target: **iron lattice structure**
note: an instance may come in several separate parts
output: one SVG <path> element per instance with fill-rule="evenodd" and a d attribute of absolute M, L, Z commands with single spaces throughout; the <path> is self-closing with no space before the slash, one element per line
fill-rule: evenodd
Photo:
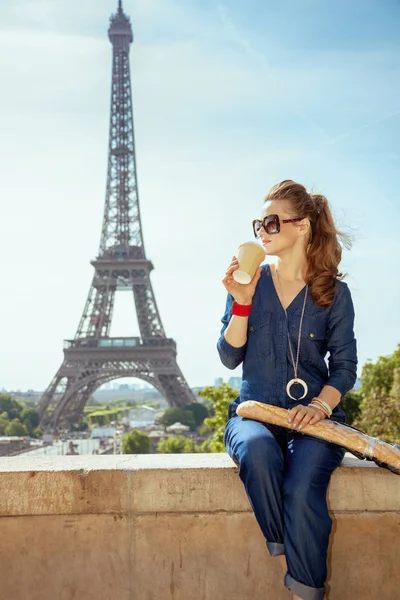
<path fill-rule="evenodd" d="M 117 13 L 111 17 L 108 33 L 113 49 L 111 108 L 109 132 L 108 167 L 105 206 L 99 253 L 96 259 L 91 262 L 95 270 L 93 280 L 74 340 L 65 340 L 63 363 L 40 400 L 39 409 L 43 426 L 54 429 L 66 423 L 77 422 L 91 394 L 104 383 L 122 377 L 137 377 L 151 384 L 161 393 L 171 406 L 184 406 L 196 400 L 177 364 L 175 340 L 166 337 L 150 280 L 150 273 L 154 267 L 145 254 L 139 206 L 133 120 L 129 54 L 133 36 L 130 20 L 123 11 L 121 0 L 119 2 Z M 116 290 L 133 291 L 140 337 L 111 338 L 110 331 Z"/>

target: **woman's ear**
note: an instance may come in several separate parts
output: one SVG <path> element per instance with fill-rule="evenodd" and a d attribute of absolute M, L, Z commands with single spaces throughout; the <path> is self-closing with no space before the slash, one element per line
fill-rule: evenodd
<path fill-rule="evenodd" d="M 300 222 L 299 227 L 299 231 L 300 235 L 306 235 L 309 231 L 311 228 L 311 224 L 308 218 L 305 218 Z"/>

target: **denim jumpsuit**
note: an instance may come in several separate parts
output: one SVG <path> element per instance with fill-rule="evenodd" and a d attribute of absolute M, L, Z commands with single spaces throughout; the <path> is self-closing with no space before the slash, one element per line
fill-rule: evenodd
<path fill-rule="evenodd" d="M 308 292 L 302 326 L 298 374 L 308 385 L 308 393 L 302 401 L 293 400 L 286 394 L 286 384 L 294 375 L 288 344 L 288 329 L 294 357 L 296 357 L 299 328 L 305 292 L 305 286 L 286 309 L 287 319 L 273 282 L 269 265 L 265 263 L 253 299 L 253 306 L 249 318 L 246 344 L 238 349 L 225 341 L 224 332 L 230 322 L 233 297 L 228 294 L 221 333 L 217 347 L 222 362 L 228 369 L 234 369 L 243 362 L 240 395 L 229 406 L 224 435 L 224 444 L 228 453 L 239 468 L 239 473 L 257 521 L 265 538 L 269 553 L 273 556 L 285 554 L 288 568 L 284 580 L 285 586 L 304 600 L 324 600 L 327 571 L 326 561 L 332 522 L 328 512 L 326 494 L 332 472 L 341 463 L 345 450 L 339 446 L 299 432 L 242 417 L 235 413 L 238 403 L 251 399 L 289 409 L 301 404 L 308 405 L 326 384 L 334 387 L 343 395 L 353 388 L 356 379 L 357 355 L 356 340 L 354 336 L 354 310 L 350 292 L 346 283 L 336 280 L 334 301 L 329 307 L 322 307 L 315 303 Z M 345 413 L 337 405 L 329 419 L 344 423 L 347 419 Z M 303 394 L 303 387 L 297 384 L 291 387 L 291 393 L 297 399 Z"/>

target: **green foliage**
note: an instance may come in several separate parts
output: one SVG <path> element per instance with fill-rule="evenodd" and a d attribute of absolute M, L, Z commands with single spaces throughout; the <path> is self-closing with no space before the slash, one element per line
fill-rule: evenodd
<path fill-rule="evenodd" d="M 32 437 L 37 438 L 41 438 L 44 432 L 44 430 L 42 426 L 40 424 L 32 433 Z"/>
<path fill-rule="evenodd" d="M 15 400 L 11 395 L 5 394 L 0 394 L 0 413 L 7 413 L 8 420 L 13 420 L 11 419 L 19 418 L 20 413 L 24 406 L 23 404 Z"/>
<path fill-rule="evenodd" d="M 362 411 L 360 417 L 354 421 L 354 426 L 358 428 L 369 435 L 390 443 L 400 443 L 400 368 L 396 368 L 391 377 L 392 381 L 392 385 L 389 394 L 385 385 L 380 389 L 373 386 L 370 393 L 364 397 L 362 405 Z M 380 379 L 381 374 L 379 373 L 378 381 L 381 382 Z"/>
<path fill-rule="evenodd" d="M 4 416 L 0 416 L 0 435 L 5 435 L 5 430 L 9 423 L 8 419 L 3 417 Z"/>
<path fill-rule="evenodd" d="M 400 344 L 398 344 L 397 348 L 391 355 L 379 357 L 376 363 L 373 363 L 369 361 L 363 366 L 362 375 L 362 382 L 361 393 L 363 397 L 366 397 L 374 391 L 382 391 L 388 394 L 392 388 L 394 381 L 394 376 L 395 370 L 400 368 Z"/>
<path fill-rule="evenodd" d="M 117 407 L 115 408 L 107 409 L 107 408 L 96 410 L 86 415 L 88 422 L 92 425 L 96 425 L 103 426 L 107 425 L 113 421 L 117 421 L 123 410 Z"/>
<path fill-rule="evenodd" d="M 346 414 L 347 420 L 346 425 L 351 426 L 355 420 L 360 416 L 361 411 L 361 407 L 362 397 L 361 393 L 353 390 L 351 390 L 341 399 L 340 404 L 340 408 L 342 408 Z"/>
<path fill-rule="evenodd" d="M 162 416 L 157 419 L 158 422 L 166 427 L 167 427 L 177 422 L 179 422 L 190 427 L 190 430 L 195 431 L 196 429 L 196 423 L 194 415 L 192 411 L 178 407 L 173 407 L 166 410 L 165 411 Z"/>
<path fill-rule="evenodd" d="M 122 448 L 123 454 L 148 454 L 150 451 L 150 440 L 149 435 L 144 432 L 137 430 L 133 430 L 133 431 L 125 435 L 122 440 Z"/>
<path fill-rule="evenodd" d="M 33 431 L 39 426 L 40 422 L 40 416 L 38 412 L 34 409 L 30 408 L 24 408 L 21 412 L 19 416 L 20 420 L 22 421 L 25 426 L 27 430 L 29 435 L 32 435 Z"/>
<path fill-rule="evenodd" d="M 211 445 L 212 444 L 212 440 L 206 440 L 200 445 L 199 450 L 200 452 L 205 453 L 209 453 L 213 452 Z"/>
<path fill-rule="evenodd" d="M 17 418 L 12 420 L 12 421 L 8 423 L 5 429 L 5 435 L 10 436 L 27 436 L 28 432 L 26 427 L 23 423 L 22 425 L 21 421 Z"/>
<path fill-rule="evenodd" d="M 204 420 L 205 425 L 214 431 L 214 436 L 209 445 L 212 452 L 225 452 L 225 448 L 223 442 L 223 436 L 225 427 L 228 417 L 228 405 L 238 396 L 238 390 L 234 389 L 226 383 L 224 383 L 218 387 L 208 386 L 199 392 L 199 395 L 206 398 L 212 405 L 214 415 Z"/>
<path fill-rule="evenodd" d="M 204 421 L 209 415 L 207 407 L 203 404 L 196 402 L 194 402 L 185 407 L 185 410 L 190 410 L 193 414 L 196 426 L 197 427 L 201 426 Z"/>
<path fill-rule="evenodd" d="M 26 406 L 24 402 L 17 401 L 10 395 L 0 394 L 0 435 L 21 436 L 29 435 L 35 437 L 34 431 L 38 428 L 40 421 L 39 413 L 34 408 Z"/>
<path fill-rule="evenodd" d="M 157 452 L 162 453 L 193 453 L 198 452 L 198 447 L 193 439 L 182 436 L 173 436 L 168 438 L 167 438 L 160 441 L 157 447 Z"/>
<path fill-rule="evenodd" d="M 198 430 L 199 435 L 203 436 L 204 437 L 208 437 L 212 435 L 213 434 L 213 430 L 209 427 L 207 425 L 204 421 L 199 427 Z"/>

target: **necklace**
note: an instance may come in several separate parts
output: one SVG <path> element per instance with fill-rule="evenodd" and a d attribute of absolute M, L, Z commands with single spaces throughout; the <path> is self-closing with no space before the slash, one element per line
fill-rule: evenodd
<path fill-rule="evenodd" d="M 294 378 L 288 382 L 286 387 L 286 391 L 289 397 L 294 400 L 298 400 L 291 395 L 290 390 L 291 386 L 298 383 L 303 386 L 304 391 L 303 395 L 298 399 L 301 400 L 307 395 L 308 391 L 308 387 L 305 381 L 297 377 L 298 364 L 300 347 L 301 339 L 301 335 L 302 325 L 306 302 L 308 289 L 308 285 L 307 284 L 304 298 L 300 322 L 298 339 L 297 348 L 296 361 L 294 361 L 294 358 L 290 340 L 289 328 L 288 325 L 288 318 L 286 309 L 284 308 L 286 319 L 286 323 L 288 339 L 288 343 L 292 362 L 294 371 Z M 278 271 L 275 269 L 279 286 L 280 292 L 283 299 L 283 295 Z"/>

